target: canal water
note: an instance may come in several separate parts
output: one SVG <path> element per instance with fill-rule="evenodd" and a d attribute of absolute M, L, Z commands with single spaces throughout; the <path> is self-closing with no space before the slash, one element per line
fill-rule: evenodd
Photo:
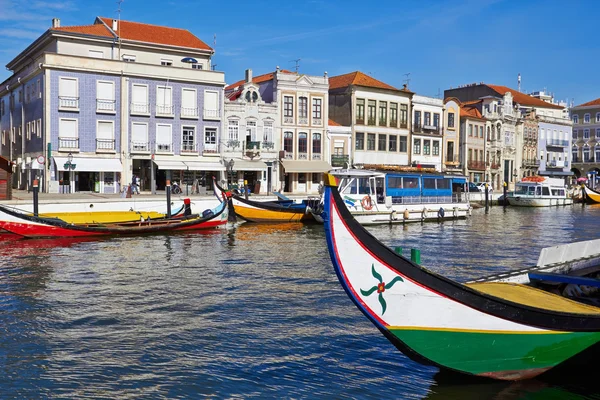
<path fill-rule="evenodd" d="M 357 309 L 340 286 L 329 260 L 322 226 L 245 224 L 223 231 L 175 235 L 85 240 L 0 240 L 0 398 L 295 398 L 502 399 L 600 399 L 594 377 L 554 377 L 514 383 L 469 379 L 415 363 L 396 350 Z M 525 209 L 494 207 L 487 213 L 479 208 L 469 220 L 368 228 L 388 246 L 420 249 L 422 265 L 460 281 L 534 264 L 542 247 L 599 237 L 600 207 L 576 206 L 563 208 Z"/>

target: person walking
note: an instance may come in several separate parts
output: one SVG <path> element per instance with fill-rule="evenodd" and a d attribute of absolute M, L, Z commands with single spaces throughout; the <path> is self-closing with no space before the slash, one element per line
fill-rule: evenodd
<path fill-rule="evenodd" d="M 136 175 L 133 175 L 132 182 L 131 187 L 132 185 L 132 191 L 131 189 L 132 194 L 139 194 L 139 189 L 137 185 L 137 179 Z"/>

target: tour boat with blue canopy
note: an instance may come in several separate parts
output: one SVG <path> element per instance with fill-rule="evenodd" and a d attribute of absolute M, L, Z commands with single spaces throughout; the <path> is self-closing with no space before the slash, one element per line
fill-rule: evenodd
<path fill-rule="evenodd" d="M 330 171 L 334 176 L 340 180 L 339 191 L 348 209 L 357 220 L 363 225 L 415 222 L 434 220 L 466 218 L 472 213 L 466 188 L 467 180 L 464 176 L 422 171 L 413 167 L 395 168 L 387 167 L 389 170 L 365 169 L 354 169 Z"/>
<path fill-rule="evenodd" d="M 505 380 L 519 380 L 534 377 L 559 366 L 594 369 L 600 352 L 600 308 L 572 300 L 528 285 L 508 282 L 477 282 L 462 284 L 428 270 L 396 253 L 376 239 L 351 214 L 333 176 L 325 174 L 325 185 L 323 218 L 329 252 L 336 274 L 347 294 L 355 304 L 392 344 L 415 361 L 466 374 Z"/>

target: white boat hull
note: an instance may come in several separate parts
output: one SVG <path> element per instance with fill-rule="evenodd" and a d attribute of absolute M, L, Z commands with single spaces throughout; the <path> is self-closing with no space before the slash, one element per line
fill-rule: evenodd
<path fill-rule="evenodd" d="M 514 196 L 508 195 L 507 198 L 508 201 L 511 206 L 536 207 L 564 206 L 573 204 L 573 198 L 540 197 L 528 196 L 524 195 Z"/>

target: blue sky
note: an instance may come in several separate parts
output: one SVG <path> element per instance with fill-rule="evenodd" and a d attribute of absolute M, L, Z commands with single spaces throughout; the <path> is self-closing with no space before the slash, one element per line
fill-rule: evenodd
<path fill-rule="evenodd" d="M 277 67 L 293 70 L 299 58 L 299 73 L 322 75 L 326 70 L 331 76 L 359 70 L 398 88 L 409 78 L 409 88 L 419 94 L 430 96 L 443 95 L 444 89 L 468 83 L 484 82 L 517 88 L 517 74 L 522 75 L 522 91 L 546 90 L 553 93 L 556 99 L 571 100 L 578 104 L 600 97 L 599 83 L 594 77 L 598 69 L 600 38 L 597 30 L 600 1 L 512 0 L 472 0 L 461 1 L 429 0 L 330 1 L 324 0 L 290 1 L 220 1 L 124 0 L 121 5 L 121 19 L 187 29 L 211 46 L 216 33 L 216 53 L 212 63 L 225 73 L 227 83 L 242 79 L 246 68 L 252 68 L 255 75 L 272 71 Z M 5 65 L 50 26 L 52 17 L 60 18 L 62 26 L 91 24 L 97 16 L 116 17 L 118 5 L 115 0 L 79 1 L 32 1 L 0 0 L 0 64 Z M 11 74 L 3 67 L 0 71 L 0 82 Z"/>

